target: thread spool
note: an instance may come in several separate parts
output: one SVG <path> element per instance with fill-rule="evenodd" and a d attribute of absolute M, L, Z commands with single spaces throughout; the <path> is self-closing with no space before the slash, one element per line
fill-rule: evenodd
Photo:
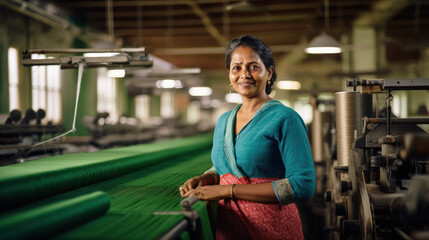
<path fill-rule="evenodd" d="M 331 124 L 332 114 L 329 112 L 322 112 L 318 110 L 313 111 L 313 115 L 312 134 L 312 148 L 313 158 L 314 162 L 321 162 L 326 161 L 328 157 L 328 153 L 326 151 L 325 145 L 330 144 L 330 140 L 327 136 L 326 132 L 330 130 Z"/>
<path fill-rule="evenodd" d="M 363 117 L 362 108 L 362 95 L 358 92 L 350 92 L 347 91 L 343 92 L 339 92 L 335 93 L 336 107 L 337 140 L 337 154 L 338 166 L 348 166 L 349 164 L 350 151 L 355 137 L 355 129 L 359 135 L 361 131 L 361 118 Z"/>

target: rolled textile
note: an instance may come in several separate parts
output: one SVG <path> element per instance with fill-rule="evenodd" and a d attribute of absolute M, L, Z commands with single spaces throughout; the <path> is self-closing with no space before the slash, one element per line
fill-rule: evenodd
<path fill-rule="evenodd" d="M 0 217 L 0 239 L 6 239 L 10 240 L 19 239 L 44 239 L 53 236 L 66 230 L 71 229 L 86 222 L 104 215 L 108 210 L 110 206 L 109 196 L 105 192 L 98 191 L 92 193 L 65 200 L 60 201 L 50 204 L 20 211 Z"/>
<path fill-rule="evenodd" d="M 191 153 L 209 149 L 211 146 L 212 136 L 208 134 L 162 142 L 112 149 L 90 153 L 70 154 L 49 157 L 14 165 L 6 166 L 0 168 L 0 212 L 9 210 L 19 206 L 74 189 L 105 180 L 117 177 L 122 175 L 128 173 Z"/>

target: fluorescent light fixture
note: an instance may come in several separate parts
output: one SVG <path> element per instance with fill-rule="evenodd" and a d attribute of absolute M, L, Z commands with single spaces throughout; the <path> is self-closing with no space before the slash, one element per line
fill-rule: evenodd
<path fill-rule="evenodd" d="M 340 44 L 332 37 L 326 34 L 327 33 L 323 33 L 313 39 L 309 44 L 309 46 L 304 51 L 308 54 L 337 54 L 342 52 Z"/>
<path fill-rule="evenodd" d="M 84 53 L 83 56 L 86 57 L 109 57 L 118 55 L 120 53 L 109 52 L 106 52 L 102 53 Z"/>
<path fill-rule="evenodd" d="M 111 78 L 123 78 L 125 75 L 125 70 L 121 69 L 115 69 L 113 70 L 108 70 L 107 72 L 107 76 Z"/>
<path fill-rule="evenodd" d="M 209 87 L 191 87 L 189 90 L 189 94 L 192 96 L 210 96 L 212 93 L 212 89 Z"/>
<path fill-rule="evenodd" d="M 177 88 L 183 88 L 183 85 L 181 81 L 180 80 L 166 79 L 164 80 L 158 80 L 156 83 L 157 88 L 164 88 L 168 89 Z"/>
<path fill-rule="evenodd" d="M 230 103 L 242 103 L 242 99 L 240 94 L 236 93 L 229 93 L 225 95 L 225 100 Z"/>
<path fill-rule="evenodd" d="M 183 85 L 181 81 L 179 80 L 175 80 L 175 88 L 183 88 Z"/>
<path fill-rule="evenodd" d="M 298 90 L 302 87 L 301 86 L 300 82 L 296 81 L 284 80 L 280 81 L 278 81 L 276 86 L 277 86 L 278 89 L 285 90 Z"/>

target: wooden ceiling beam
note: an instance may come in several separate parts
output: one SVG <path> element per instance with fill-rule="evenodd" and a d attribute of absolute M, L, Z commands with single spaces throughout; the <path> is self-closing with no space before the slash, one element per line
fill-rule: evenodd
<path fill-rule="evenodd" d="M 267 20 L 265 16 L 256 16 L 232 19 L 231 19 L 229 24 L 229 28 L 235 28 L 250 27 L 254 26 L 256 27 L 264 25 L 267 27 L 273 25 L 293 26 L 302 27 L 309 24 L 307 20 L 310 16 L 274 16 Z M 124 20 L 116 19 L 114 23 L 116 29 L 127 28 L 136 28 L 141 26 L 144 29 L 152 29 L 158 27 L 164 29 L 171 28 L 175 29 L 180 28 L 188 28 L 207 27 L 205 24 L 198 20 L 193 19 L 179 20 L 174 20 L 170 27 L 167 20 L 155 20 L 143 21 L 139 23 L 137 20 Z M 222 19 L 216 19 L 215 21 L 211 21 L 210 27 L 211 26 L 217 29 L 222 29 L 223 25 Z M 98 21 L 96 22 L 92 22 L 91 26 L 97 27 L 101 29 L 105 27 L 105 21 Z"/>
<path fill-rule="evenodd" d="M 262 14 L 277 12 L 281 12 L 285 15 L 285 11 L 291 11 L 291 13 L 303 12 L 307 12 L 315 9 L 321 5 L 317 3 L 317 4 L 311 3 L 313 4 L 285 4 L 269 4 L 264 5 L 267 11 L 264 11 Z M 193 14 L 193 10 L 184 8 L 180 9 L 174 8 L 171 12 L 167 12 L 167 10 L 160 10 L 145 8 L 141 8 L 142 15 L 146 17 L 155 17 L 166 16 L 169 14 L 174 17 L 181 16 L 188 16 Z M 125 17 L 136 16 L 137 12 L 134 7 L 131 12 L 126 10 L 115 8 L 115 16 Z M 204 11 L 208 14 L 215 14 L 224 13 L 225 11 L 223 6 L 215 6 L 211 7 L 203 7 Z M 87 18 L 100 18 L 105 17 L 105 12 L 102 8 L 92 10 L 90 15 L 87 16 Z M 70 6 L 70 8 L 79 8 L 74 6 Z M 235 13 L 230 13 L 231 16 Z"/>
<path fill-rule="evenodd" d="M 282 26 L 282 28 L 297 28 L 302 27 L 308 24 L 306 20 L 294 22 L 290 21 L 282 21 L 274 22 L 260 21 L 256 18 L 249 17 L 247 18 L 239 19 L 236 21 L 231 19 L 229 28 L 239 28 L 246 27 L 251 28 L 253 27 L 258 28 L 263 27 L 266 31 L 270 30 L 270 26 Z M 145 29 L 152 29 L 161 28 L 165 30 L 168 26 L 168 22 L 165 20 L 152 20 L 144 21 L 140 23 L 136 20 L 122 20 L 118 19 L 120 20 L 115 20 L 115 28 L 134 28 L 141 25 Z M 203 23 L 194 19 L 188 19 L 186 20 L 174 20 L 172 25 L 173 29 L 204 27 Z M 98 22 L 93 22 L 92 26 L 100 27 L 101 28 L 105 27 L 105 21 L 96 21 Z M 223 22 L 219 19 L 211 23 L 218 28 L 222 28 Z"/>
<path fill-rule="evenodd" d="M 190 1 L 188 4 L 192 9 L 194 12 L 194 14 L 198 16 L 201 20 L 205 26 L 210 35 L 217 41 L 220 46 L 224 46 L 226 45 L 228 41 L 217 29 L 213 24 L 209 16 L 201 8 L 198 3 L 194 1 Z"/>
<path fill-rule="evenodd" d="M 231 35 L 244 34 L 242 33 L 254 34 L 260 36 L 269 36 L 276 37 L 280 38 L 288 36 L 294 36 L 299 35 L 302 31 L 301 29 L 289 30 L 284 30 L 268 31 L 270 32 L 264 31 L 254 31 L 250 30 L 244 31 L 231 31 Z M 179 31 L 174 30 L 171 35 L 172 38 L 180 37 L 199 36 L 206 36 L 207 32 L 203 29 L 190 29 L 187 31 L 183 30 Z M 165 30 L 152 30 L 150 31 L 142 31 L 142 37 L 145 38 L 145 36 L 158 37 L 164 37 L 169 36 Z M 121 37 L 127 37 L 136 35 L 136 29 L 122 29 L 120 30 L 115 30 L 116 36 Z"/>

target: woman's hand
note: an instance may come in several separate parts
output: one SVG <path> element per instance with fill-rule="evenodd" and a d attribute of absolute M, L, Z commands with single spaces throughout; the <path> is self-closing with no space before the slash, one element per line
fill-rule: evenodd
<path fill-rule="evenodd" d="M 229 198 L 232 198 L 232 185 L 210 185 L 206 186 L 199 186 L 195 189 L 193 194 L 197 196 L 200 200 L 217 200 Z"/>
<path fill-rule="evenodd" d="M 203 186 L 215 184 L 215 179 L 212 174 L 207 173 L 202 175 L 194 177 L 186 181 L 179 189 L 180 193 L 182 197 L 187 197 L 196 195 L 194 191 L 199 186 Z"/>

